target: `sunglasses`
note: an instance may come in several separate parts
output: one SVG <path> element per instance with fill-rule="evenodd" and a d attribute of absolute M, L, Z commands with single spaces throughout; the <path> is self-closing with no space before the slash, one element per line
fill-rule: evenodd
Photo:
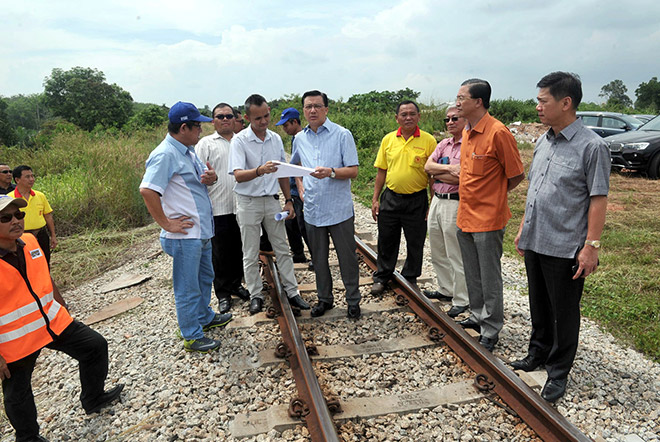
<path fill-rule="evenodd" d="M 7 174 L 9 174 L 13 172 L 10 170 L 3 170 L 1 171 L 0 172 L 0 173 Z"/>
<path fill-rule="evenodd" d="M 216 119 L 221 120 L 225 119 L 229 120 L 234 118 L 234 115 L 232 114 L 219 114 L 215 116 Z"/>
<path fill-rule="evenodd" d="M 21 211 L 17 211 L 17 212 L 10 214 L 5 214 L 0 216 L 0 223 L 7 223 L 11 221 L 14 216 L 17 220 L 22 220 L 26 215 L 26 213 Z"/>
<path fill-rule="evenodd" d="M 455 122 L 457 122 L 459 119 L 459 117 L 455 117 L 455 116 L 450 118 L 448 117 L 444 118 L 444 122 L 446 123 L 450 121 Z"/>

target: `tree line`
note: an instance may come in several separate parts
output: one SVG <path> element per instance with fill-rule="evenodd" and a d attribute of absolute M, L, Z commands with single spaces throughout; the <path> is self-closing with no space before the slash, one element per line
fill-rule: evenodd
<path fill-rule="evenodd" d="M 44 79 L 44 89 L 42 93 L 26 95 L 21 94 L 6 98 L 0 97 L 0 144 L 8 146 L 18 145 L 24 147 L 47 144 L 51 133 L 71 124 L 86 131 L 117 131 L 145 127 L 155 127 L 167 120 L 168 106 L 135 102 L 129 93 L 116 84 L 108 84 L 103 72 L 93 68 L 75 67 L 68 70 L 56 68 Z M 658 113 L 660 109 L 660 84 L 656 76 L 645 82 L 641 83 L 635 91 L 636 98 L 634 105 L 623 82 L 617 79 L 603 86 L 599 95 L 605 99 L 604 104 L 583 103 L 580 108 L 584 110 L 604 110 L 631 113 Z M 369 115 L 387 113 L 393 113 L 397 103 L 403 100 L 417 100 L 420 93 L 408 88 L 397 91 L 374 91 L 352 95 L 347 101 L 340 100 L 332 101 L 331 108 L 350 114 L 360 113 Z M 534 100 L 509 99 L 491 100 L 491 114 L 504 122 L 522 121 L 527 122 L 537 121 Z M 298 107 L 299 95 L 288 95 L 270 102 L 274 113 L 287 104 Z M 207 105 L 199 110 L 207 116 L 211 116 L 211 110 Z M 423 110 L 437 110 L 435 105 L 422 105 Z M 445 127 L 434 127 L 439 131 Z"/>

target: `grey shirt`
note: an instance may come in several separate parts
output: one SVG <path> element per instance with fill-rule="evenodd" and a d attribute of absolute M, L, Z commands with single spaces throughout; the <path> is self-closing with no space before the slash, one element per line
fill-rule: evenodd
<path fill-rule="evenodd" d="M 551 128 L 537 141 L 528 177 L 529 183 L 525 211 L 525 218 L 518 247 L 523 250 L 531 250 L 537 253 L 562 258 L 573 258 L 582 247 L 586 238 L 589 205 L 591 196 L 608 195 L 611 164 L 609 149 L 603 139 L 582 124 L 581 119 L 577 120 L 565 128 L 556 136 Z"/>

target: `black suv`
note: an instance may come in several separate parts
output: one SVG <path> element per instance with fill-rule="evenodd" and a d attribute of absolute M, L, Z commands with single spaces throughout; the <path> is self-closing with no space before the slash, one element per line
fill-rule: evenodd
<path fill-rule="evenodd" d="M 612 168 L 627 169 L 645 172 L 651 180 L 660 178 L 660 115 L 633 131 L 615 135 L 609 136 L 604 139 L 608 144 L 611 154 Z"/>
<path fill-rule="evenodd" d="M 595 132 L 602 137 L 623 133 L 628 131 L 635 130 L 644 123 L 629 115 L 620 113 L 597 111 L 578 111 L 577 116 L 582 119 L 583 124 Z"/>

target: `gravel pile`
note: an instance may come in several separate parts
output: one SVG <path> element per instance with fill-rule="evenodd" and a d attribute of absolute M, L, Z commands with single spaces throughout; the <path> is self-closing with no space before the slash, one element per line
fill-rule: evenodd
<path fill-rule="evenodd" d="M 111 359 L 107 387 L 119 382 L 127 384 L 120 403 L 92 417 L 85 415 L 78 402 L 80 390 L 76 364 L 68 357 L 45 349 L 39 358 L 33 382 L 43 435 L 54 441 L 120 441 L 233 440 L 227 428 L 236 414 L 266 410 L 275 405 L 286 405 L 296 393 L 294 380 L 285 364 L 269 365 L 250 370 L 234 370 L 231 363 L 239 359 L 256 362 L 259 351 L 271 349 L 281 340 L 275 321 L 248 327 L 234 327 L 209 333 L 224 343 L 220 351 L 207 355 L 185 353 L 175 333 L 177 329 L 171 285 L 171 260 L 164 254 L 153 255 L 161 249 L 156 238 L 135 252 L 134 260 L 64 295 L 74 316 L 81 320 L 106 305 L 124 298 L 139 296 L 146 300 L 135 309 L 92 326 L 108 339 Z M 660 441 L 660 364 L 654 363 L 633 350 L 619 346 L 611 336 L 602 332 L 594 323 L 583 318 L 580 346 L 566 396 L 557 403 L 557 409 L 591 438 L 613 441 Z M 339 427 L 343 440 L 398 440 L 421 441 L 450 440 L 535 440 L 535 435 L 500 408 L 485 400 L 473 403 L 440 407 L 403 415 L 392 415 L 346 422 Z M 407 351 L 405 355 L 393 353 L 316 363 L 323 384 L 327 382 L 339 397 L 362 397 L 411 390 L 407 380 L 416 381 L 413 390 L 433 387 L 462 379 L 469 370 L 442 346 Z M 343 319 L 301 324 L 301 330 L 315 330 L 312 339 L 317 345 L 353 343 L 423 334 L 426 328 L 407 312 L 387 312 L 380 323 L 369 326 L 363 321 L 354 322 Z M 503 259 L 505 290 L 505 326 L 494 354 L 507 362 L 525 355 L 530 324 L 523 268 L 517 260 Z M 100 288 L 127 273 L 149 274 L 153 277 L 141 285 L 100 295 Z M 250 440 L 309 440 L 307 429 L 300 425 L 294 429 L 260 435 Z M 356 230 L 377 232 L 369 209 L 356 205 Z M 13 431 L 4 417 L 0 417 L 0 442 L 13 440 Z M 235 298 L 233 312 L 236 317 L 247 317 L 248 304 Z M 433 275 L 427 241 L 424 275 Z M 363 286 L 364 303 L 375 301 Z M 337 305 L 344 305 L 341 293 L 335 292 Z M 307 301 L 316 301 L 314 294 L 306 294 Z"/>

